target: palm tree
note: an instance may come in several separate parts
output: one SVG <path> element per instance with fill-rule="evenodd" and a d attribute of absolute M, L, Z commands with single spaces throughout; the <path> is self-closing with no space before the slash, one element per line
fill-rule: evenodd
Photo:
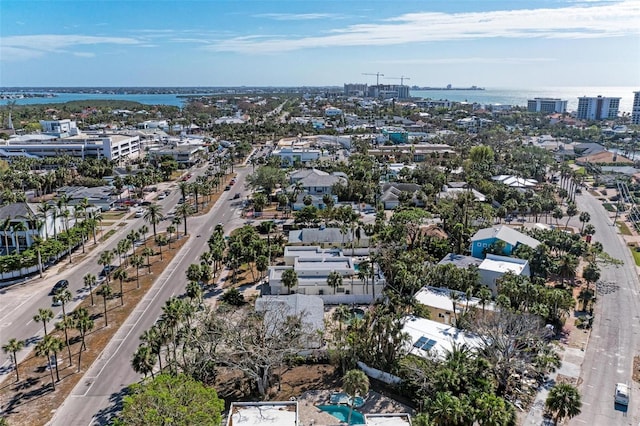
<path fill-rule="evenodd" d="M 151 271 L 150 256 L 156 255 L 155 254 L 154 250 L 150 247 L 145 247 L 142 252 L 142 255 L 147 257 L 147 261 L 148 272 L 150 275 Z"/>
<path fill-rule="evenodd" d="M 127 279 L 128 278 L 128 274 L 126 270 L 122 269 L 119 269 L 115 271 L 114 275 L 114 279 L 118 279 L 120 283 L 120 292 L 121 306 L 124 304 L 123 299 L 123 281 Z"/>
<path fill-rule="evenodd" d="M 94 274 L 88 273 L 83 277 L 84 285 L 85 287 L 89 289 L 90 293 L 91 302 L 91 306 L 95 305 L 94 301 L 93 290 L 97 282 L 97 278 Z"/>
<path fill-rule="evenodd" d="M 54 315 L 52 310 L 50 309 L 39 308 L 38 310 L 38 314 L 33 317 L 34 322 L 41 322 L 43 323 L 44 331 L 44 335 L 47 336 L 47 329 L 46 324 L 53 319 Z"/>
<path fill-rule="evenodd" d="M 23 349 L 24 345 L 24 341 L 15 338 L 11 338 L 6 344 L 2 346 L 3 351 L 8 354 L 11 354 L 11 358 L 14 364 L 14 368 L 16 373 L 16 382 L 20 381 L 19 374 L 17 356 L 17 352 Z"/>
<path fill-rule="evenodd" d="M 360 370 L 354 369 L 346 372 L 342 379 L 344 392 L 349 396 L 349 414 L 347 424 L 351 424 L 351 419 L 354 403 L 357 396 L 363 397 L 369 392 L 369 380 L 365 373 Z"/>
<path fill-rule="evenodd" d="M 140 234 L 143 236 L 143 243 L 146 247 L 146 241 L 147 237 L 146 236 L 149 231 L 148 227 L 146 225 L 142 225 L 139 229 Z"/>
<path fill-rule="evenodd" d="M 81 368 L 81 357 L 83 350 L 86 350 L 86 346 L 85 337 L 87 332 L 93 329 L 94 325 L 94 322 L 91 318 L 90 314 L 86 308 L 78 308 L 74 313 L 74 326 L 78 331 L 80 335 L 81 339 L 81 345 L 78 356 L 78 373 Z"/>
<path fill-rule="evenodd" d="M 150 328 L 144 331 L 142 335 L 140 336 L 140 340 L 146 344 L 150 349 L 153 355 L 157 356 L 160 371 L 164 370 L 163 369 L 162 365 L 161 350 L 163 342 L 162 341 L 162 337 L 157 323 Z"/>
<path fill-rule="evenodd" d="M 198 282 L 194 281 L 189 281 L 186 287 L 186 295 L 193 301 L 199 304 L 202 302 L 202 297 L 203 293 L 202 286 Z"/>
<path fill-rule="evenodd" d="M 48 239 L 48 222 L 49 212 L 53 210 L 54 206 L 50 203 L 46 201 L 42 201 L 44 202 L 41 202 L 37 209 L 39 214 L 43 217 L 44 223 L 45 235 L 45 239 Z"/>
<path fill-rule="evenodd" d="M 155 364 L 156 360 L 156 356 L 150 347 L 144 344 L 139 346 L 134 354 L 132 361 L 132 367 L 134 371 L 140 374 L 144 374 L 145 378 L 150 373 L 153 379 L 154 375 L 153 371 Z"/>
<path fill-rule="evenodd" d="M 338 287 L 341 287 L 343 284 L 343 280 L 342 276 L 339 272 L 335 271 L 331 271 L 328 276 L 327 279 L 327 285 L 332 288 L 333 288 L 335 294 Z"/>
<path fill-rule="evenodd" d="M 171 241 L 173 233 L 177 232 L 176 231 L 176 227 L 173 225 L 169 225 L 168 227 L 167 225 L 166 231 L 168 235 L 169 247 L 170 250 L 171 248 Z"/>
<path fill-rule="evenodd" d="M 139 290 L 140 286 L 139 275 L 139 270 L 144 264 L 144 260 L 143 256 L 135 254 L 131 256 L 130 260 L 130 264 L 134 267 L 136 268 L 136 279 L 137 287 Z"/>
<path fill-rule="evenodd" d="M 0 226 L 0 229 L 3 233 L 5 246 L 5 255 L 9 255 L 10 254 L 9 249 L 8 237 L 11 230 L 11 217 L 6 217 Z"/>
<path fill-rule="evenodd" d="M 549 392 L 549 394 L 545 402 L 545 407 L 554 414 L 554 423 L 556 424 L 567 417 L 572 418 L 580 414 L 582 404 L 580 395 L 577 389 L 573 386 L 567 383 L 561 383 L 555 385 Z"/>
<path fill-rule="evenodd" d="M 42 251 L 42 248 L 44 241 L 40 236 L 36 235 L 35 234 L 32 238 L 33 242 L 31 247 L 36 251 L 37 255 L 38 268 L 40 277 L 41 279 L 43 276 Z"/>
<path fill-rule="evenodd" d="M 159 249 L 160 260 L 163 261 L 162 246 L 167 244 L 168 240 L 167 236 L 163 234 L 155 237 L 155 241 Z"/>
<path fill-rule="evenodd" d="M 54 303 L 61 303 L 62 307 L 63 317 L 61 323 L 64 329 L 65 339 L 65 344 L 67 345 L 69 357 L 69 365 L 71 365 L 71 353 L 69 345 L 68 332 L 68 327 L 66 311 L 66 303 L 72 300 L 72 295 L 70 291 L 66 288 L 58 291 L 54 294 L 53 299 Z"/>
<path fill-rule="evenodd" d="M 51 363 L 50 355 L 53 353 L 57 353 L 57 351 L 61 345 L 61 342 L 56 338 L 52 336 L 47 335 L 44 339 L 37 343 L 35 347 L 35 352 L 37 356 L 41 356 L 46 358 L 51 377 L 53 390 L 55 390 L 55 382 L 53 374 L 53 367 Z M 56 360 L 56 374 L 57 372 L 57 358 Z"/>
<path fill-rule="evenodd" d="M 103 297 L 104 308 L 105 326 L 105 327 L 108 326 L 107 309 L 107 299 L 111 297 L 113 293 L 113 291 L 107 281 L 99 290 L 97 294 Z"/>
<path fill-rule="evenodd" d="M 557 266 L 559 274 L 561 278 L 561 284 L 564 285 L 565 278 L 571 278 L 575 277 L 576 271 L 578 264 L 578 260 L 574 255 L 566 254 L 560 258 Z"/>
<path fill-rule="evenodd" d="M 590 214 L 587 212 L 581 212 L 579 216 L 579 220 L 582 224 L 580 233 L 582 234 L 584 230 L 586 223 L 590 221 Z"/>
<path fill-rule="evenodd" d="M 488 287 L 484 286 L 479 290 L 478 294 L 478 298 L 479 298 L 482 309 L 484 315 L 486 302 L 491 300 L 492 298 L 492 293 L 491 291 Z"/>
<path fill-rule="evenodd" d="M 193 213 L 193 209 L 191 205 L 187 203 L 183 203 L 176 208 L 176 215 L 182 216 L 184 227 L 184 234 L 186 237 L 187 233 L 187 217 Z"/>
<path fill-rule="evenodd" d="M 292 268 L 284 270 L 281 277 L 282 285 L 288 289 L 289 294 L 291 294 L 291 289 L 298 285 L 298 277 L 296 271 Z"/>
<path fill-rule="evenodd" d="M 27 228 L 24 222 L 20 221 L 19 221 L 12 226 L 12 231 L 14 235 L 16 249 L 16 253 L 19 254 L 20 252 L 20 248 L 19 237 L 18 233 L 27 231 Z"/>
<path fill-rule="evenodd" d="M 68 350 L 69 362 L 69 366 L 72 365 L 70 345 L 68 338 L 68 330 L 74 328 L 75 328 L 75 320 L 70 316 L 64 316 L 60 321 L 55 324 L 55 329 L 64 332 L 65 336 L 65 345 Z"/>
<path fill-rule="evenodd" d="M 113 260 L 114 255 L 112 251 L 106 250 L 101 253 L 97 262 L 100 266 L 101 265 L 106 268 L 106 282 L 109 283 L 111 275 L 111 263 Z"/>
<path fill-rule="evenodd" d="M 145 221 L 151 224 L 152 226 L 154 237 L 157 235 L 156 225 L 162 220 L 162 207 L 155 203 L 148 206 L 146 211 L 143 217 Z"/>

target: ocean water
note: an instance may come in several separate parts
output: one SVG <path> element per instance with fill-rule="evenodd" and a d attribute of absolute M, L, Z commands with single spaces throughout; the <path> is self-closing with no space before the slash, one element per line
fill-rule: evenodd
<path fill-rule="evenodd" d="M 567 111 L 576 111 L 578 102 L 578 98 L 584 96 L 595 97 L 600 95 L 604 97 L 620 97 L 620 113 L 632 111 L 634 91 L 640 91 L 640 87 L 630 87 L 610 86 L 606 87 L 555 87 L 520 89 L 504 88 L 485 88 L 485 90 L 423 90 L 410 90 L 411 97 L 427 98 L 438 100 L 445 100 L 485 104 L 500 104 L 527 107 L 527 100 L 539 97 L 545 97 L 558 98 L 562 100 L 567 100 Z"/>
<path fill-rule="evenodd" d="M 436 100 L 445 99 L 460 102 L 475 102 L 483 104 L 503 104 L 517 106 L 527 106 L 527 100 L 537 97 L 553 97 L 568 101 L 567 106 L 568 112 L 577 110 L 578 97 L 585 96 L 621 97 L 619 112 L 631 113 L 634 91 L 640 91 L 640 87 L 630 87 L 608 86 L 606 87 L 557 87 L 516 89 L 512 88 L 485 88 L 485 90 L 429 90 L 425 91 L 415 90 L 409 91 L 412 97 L 436 99 Z M 17 99 L 16 104 L 23 105 L 44 104 L 83 100 L 122 100 L 133 101 L 148 105 L 169 105 L 182 107 L 187 99 L 174 94 L 97 94 L 75 93 L 55 93 L 57 97 L 47 98 L 33 98 Z M 6 104 L 6 100 L 0 101 L 0 105 Z"/>

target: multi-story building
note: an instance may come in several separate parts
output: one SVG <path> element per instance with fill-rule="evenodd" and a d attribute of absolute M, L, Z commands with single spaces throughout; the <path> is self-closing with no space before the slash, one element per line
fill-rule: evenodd
<path fill-rule="evenodd" d="M 634 91 L 634 99 L 632 109 L 631 123 L 633 124 L 640 125 L 640 91 L 636 91 L 635 93 Z"/>
<path fill-rule="evenodd" d="M 367 84 L 353 83 L 344 83 L 344 92 L 345 96 L 357 96 L 362 97 L 366 96 L 368 92 L 368 88 Z"/>
<path fill-rule="evenodd" d="M 618 115 L 620 100 L 622 98 L 616 97 L 604 97 L 600 96 L 594 97 L 583 96 L 578 98 L 578 105 L 576 118 L 583 120 L 594 120 L 615 119 Z"/>
<path fill-rule="evenodd" d="M 116 161 L 127 158 L 137 158 L 140 153 L 140 137 L 137 135 L 97 133 L 89 134 L 81 133 L 77 127 L 75 121 L 67 120 L 59 120 L 47 121 L 43 120 L 39 123 L 44 128 L 42 133 L 13 136 L 0 147 L 0 158 L 9 158 L 19 156 L 23 156 L 40 158 L 66 155 L 83 158 L 105 158 Z"/>
<path fill-rule="evenodd" d="M 540 98 L 536 97 L 536 98 L 528 100 L 527 104 L 529 112 L 554 113 L 565 113 L 567 108 L 567 101 L 556 98 Z"/>

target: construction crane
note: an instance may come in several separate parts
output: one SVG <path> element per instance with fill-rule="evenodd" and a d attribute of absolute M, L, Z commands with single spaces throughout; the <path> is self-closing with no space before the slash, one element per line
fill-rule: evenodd
<path fill-rule="evenodd" d="M 376 77 L 376 86 L 380 85 L 379 84 L 379 78 L 380 76 L 384 76 L 384 74 L 378 72 L 376 73 L 363 73 L 363 75 L 377 76 Z"/>
<path fill-rule="evenodd" d="M 403 86 L 404 79 L 405 80 L 410 80 L 410 78 L 408 77 L 403 76 L 399 77 L 389 77 L 386 79 L 391 79 L 400 80 L 400 85 Z"/>

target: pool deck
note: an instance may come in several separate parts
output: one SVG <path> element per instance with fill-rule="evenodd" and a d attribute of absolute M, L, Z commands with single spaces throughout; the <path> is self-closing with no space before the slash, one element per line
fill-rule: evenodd
<path fill-rule="evenodd" d="M 341 422 L 335 417 L 318 409 L 316 405 L 331 405 L 330 402 L 332 391 L 328 390 L 312 390 L 304 393 L 298 397 L 299 418 L 302 425 L 307 426 L 313 425 L 318 426 L 336 426 L 347 424 Z M 387 413 L 405 413 L 414 414 L 412 409 L 392 399 L 370 390 L 365 399 L 364 405 L 356 410 L 364 414 Z"/>

